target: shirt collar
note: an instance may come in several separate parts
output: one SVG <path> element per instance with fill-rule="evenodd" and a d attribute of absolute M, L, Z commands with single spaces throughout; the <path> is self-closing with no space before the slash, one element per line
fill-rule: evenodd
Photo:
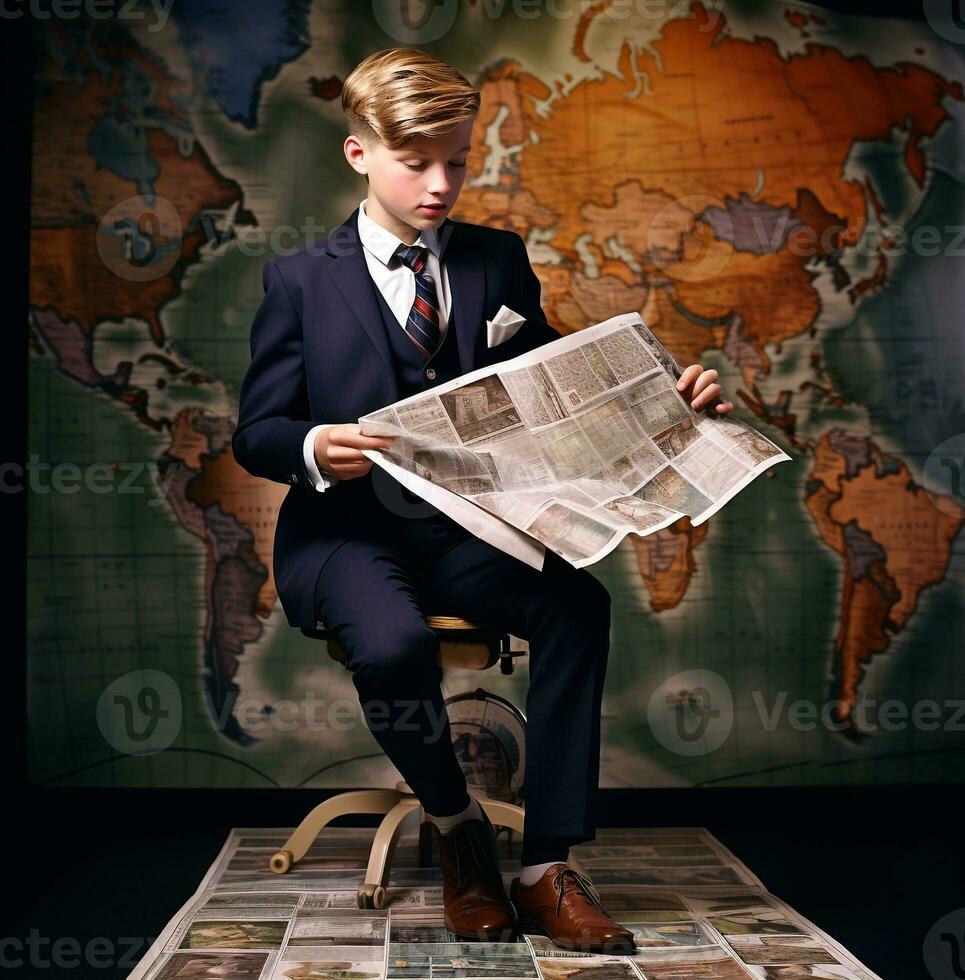
<path fill-rule="evenodd" d="M 384 228 L 368 216 L 365 210 L 366 198 L 358 204 L 358 232 L 362 245 L 387 267 L 398 246 L 406 244 L 390 231 Z M 436 229 L 424 229 L 412 245 L 427 247 L 438 259 L 440 252 L 438 235 Z"/>

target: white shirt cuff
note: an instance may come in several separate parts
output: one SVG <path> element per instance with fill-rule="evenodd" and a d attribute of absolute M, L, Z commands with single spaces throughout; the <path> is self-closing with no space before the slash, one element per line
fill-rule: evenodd
<path fill-rule="evenodd" d="M 333 474 L 323 473 L 315 460 L 314 448 L 315 440 L 320 431 L 337 423 L 315 425 L 307 434 L 303 443 L 303 460 L 306 471 L 316 491 L 322 492 L 339 482 L 339 478 Z"/>

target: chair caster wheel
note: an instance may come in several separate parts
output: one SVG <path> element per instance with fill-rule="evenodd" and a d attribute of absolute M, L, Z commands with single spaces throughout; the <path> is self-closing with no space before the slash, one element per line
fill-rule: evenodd
<path fill-rule="evenodd" d="M 381 909 L 385 907 L 386 901 L 386 892 L 383 886 L 366 883 L 358 887 L 357 898 L 357 904 L 359 909 Z"/>
<path fill-rule="evenodd" d="M 269 863 L 270 869 L 277 874 L 284 874 L 290 870 L 292 863 L 292 854 L 288 851 L 280 851 L 273 855 Z"/>

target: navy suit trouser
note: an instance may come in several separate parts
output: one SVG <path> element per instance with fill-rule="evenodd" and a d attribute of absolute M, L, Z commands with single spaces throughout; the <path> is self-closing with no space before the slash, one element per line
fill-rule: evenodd
<path fill-rule="evenodd" d="M 486 543 L 423 501 L 420 518 L 392 516 L 339 546 L 322 567 L 316 591 L 318 614 L 343 648 L 368 728 L 429 814 L 454 815 L 468 805 L 467 784 L 455 754 L 441 687 L 443 669 L 436 661 L 440 639 L 425 623 L 426 615 L 446 614 L 488 624 L 529 642 L 529 684 L 526 700 L 526 756 L 523 864 L 565 859 L 569 845 L 595 839 L 600 753 L 601 704 L 609 649 L 610 594 L 598 579 L 547 549 L 544 568 L 536 569 Z"/>

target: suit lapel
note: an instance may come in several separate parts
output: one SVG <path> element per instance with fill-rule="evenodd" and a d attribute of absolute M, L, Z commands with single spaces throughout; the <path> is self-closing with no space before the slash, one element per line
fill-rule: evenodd
<path fill-rule="evenodd" d="M 464 224 L 446 218 L 439 230 L 440 252 L 449 281 L 451 305 L 450 317 L 454 319 L 461 374 L 469 372 L 480 362 L 484 347 L 481 329 L 485 289 L 485 267 L 481 256 L 467 247 Z M 326 250 L 339 261 L 326 264 L 326 269 L 344 299 L 346 308 L 350 310 L 375 347 L 394 380 L 395 366 L 378 305 L 358 234 L 358 208 L 348 219 L 328 236 Z"/>
<path fill-rule="evenodd" d="M 326 246 L 327 251 L 339 260 L 334 263 L 326 263 L 326 270 L 343 296 L 346 309 L 350 310 L 371 341 L 388 368 L 391 378 L 395 377 L 393 359 L 374 292 L 374 286 L 369 275 L 357 229 L 358 208 L 350 218 L 329 235 Z"/>
<path fill-rule="evenodd" d="M 441 255 L 449 281 L 452 312 L 454 318 L 461 373 L 472 372 L 481 361 L 483 346 L 482 326 L 486 277 L 483 256 L 470 248 L 466 239 L 467 225 L 446 220 L 440 230 Z"/>

